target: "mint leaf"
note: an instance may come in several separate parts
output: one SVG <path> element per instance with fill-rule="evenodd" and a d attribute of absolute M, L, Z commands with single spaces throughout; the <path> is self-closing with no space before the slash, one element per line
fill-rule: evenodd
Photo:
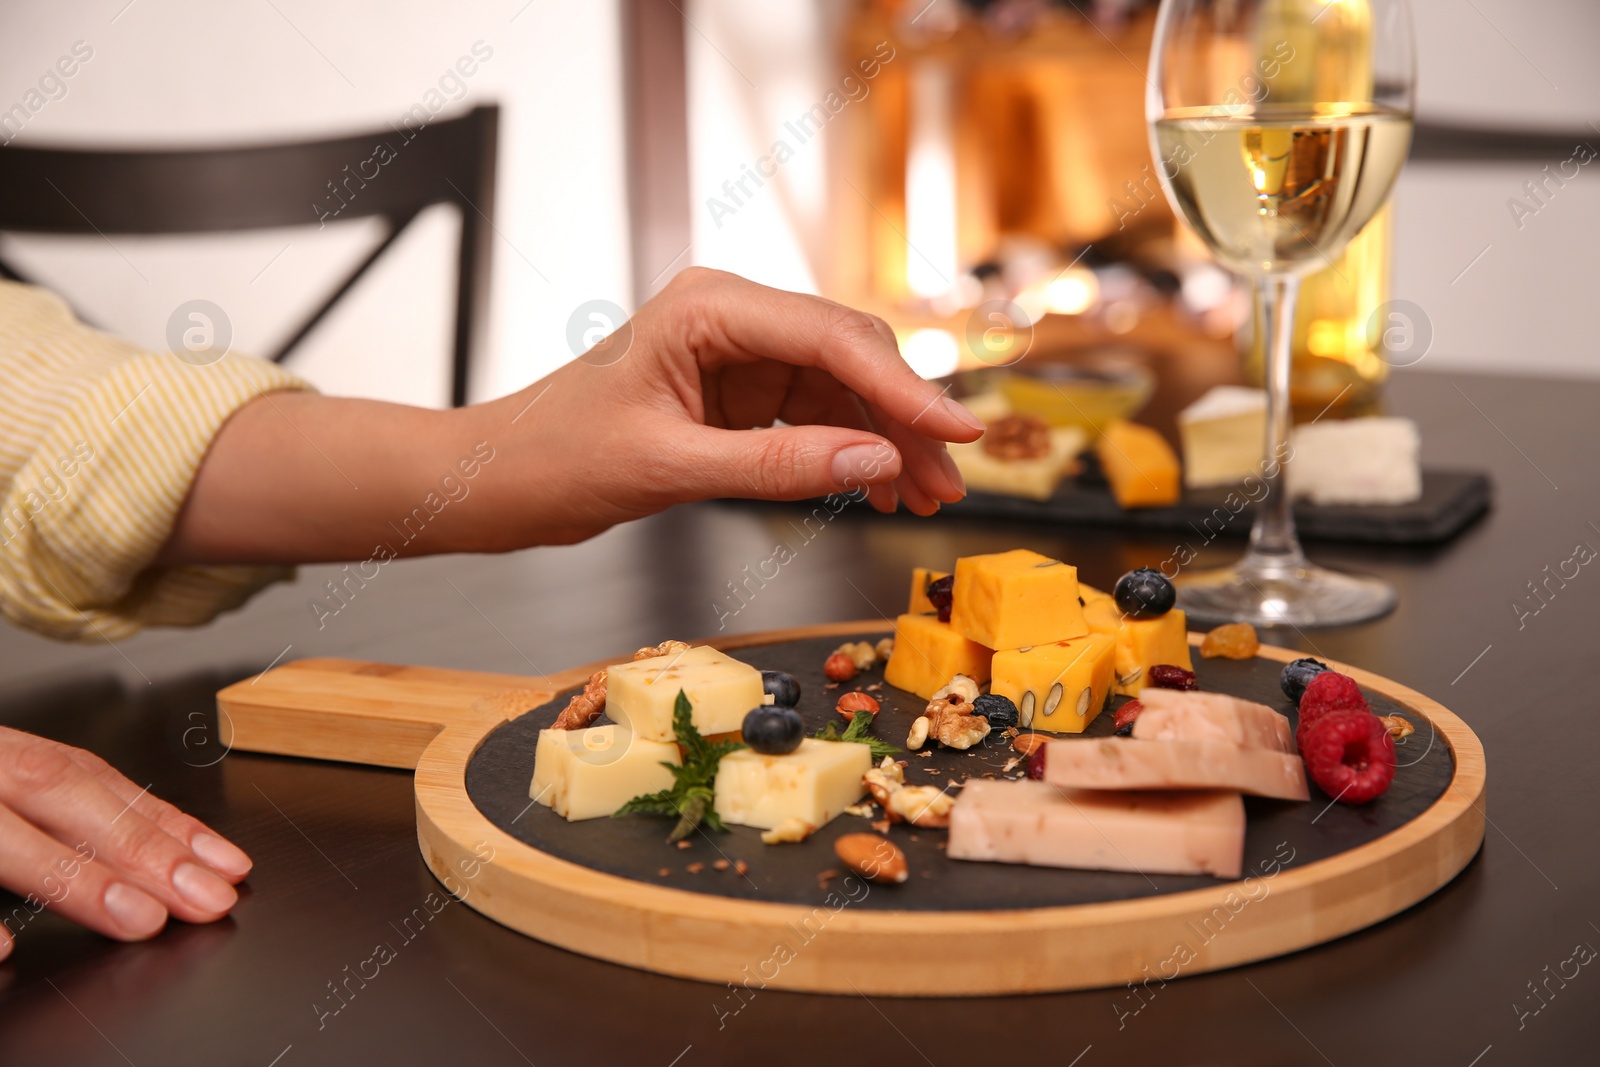
<path fill-rule="evenodd" d="M 694 725 L 692 719 L 692 705 L 681 689 L 675 701 L 673 722 L 675 738 L 683 750 L 683 765 L 664 764 L 673 775 L 674 784 L 667 789 L 633 798 L 612 815 L 643 814 L 672 817 L 678 820 L 668 838 L 670 843 L 686 838 L 701 826 L 724 833 L 728 829 L 714 810 L 714 780 L 722 757 L 747 746 L 740 742 L 729 740 L 708 742 Z"/>

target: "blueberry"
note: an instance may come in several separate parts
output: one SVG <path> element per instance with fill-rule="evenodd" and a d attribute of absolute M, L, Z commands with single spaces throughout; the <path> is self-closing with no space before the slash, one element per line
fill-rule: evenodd
<path fill-rule="evenodd" d="M 805 732 L 804 724 L 798 712 L 792 707 L 773 706 L 756 707 L 747 713 L 742 725 L 742 735 L 746 744 L 756 752 L 767 755 L 783 755 L 794 751 L 799 747 Z"/>
<path fill-rule="evenodd" d="M 947 576 L 928 583 L 925 593 L 930 603 L 935 607 L 939 620 L 947 623 L 950 619 L 953 603 L 953 576 Z"/>
<path fill-rule="evenodd" d="M 1114 599 L 1119 609 L 1129 618 L 1138 620 L 1159 618 L 1172 610 L 1176 602 L 1176 591 L 1171 581 L 1154 568 L 1141 568 L 1129 572 L 1120 578 L 1114 588 Z"/>
<path fill-rule="evenodd" d="M 1285 694 L 1297 707 L 1310 681 L 1321 673 L 1329 669 L 1326 664 L 1312 658 L 1299 658 L 1287 664 L 1281 674 L 1280 684 Z"/>
<path fill-rule="evenodd" d="M 762 671 L 764 691 L 773 697 L 775 705 L 783 707 L 796 707 L 801 695 L 801 688 L 797 680 L 790 674 L 780 671 Z"/>
<path fill-rule="evenodd" d="M 973 703 L 974 713 L 987 719 L 992 730 L 1002 730 L 1006 728 L 1018 726 L 1019 720 L 1018 708 L 1011 700 L 1001 695 L 991 693 L 979 695 Z"/>

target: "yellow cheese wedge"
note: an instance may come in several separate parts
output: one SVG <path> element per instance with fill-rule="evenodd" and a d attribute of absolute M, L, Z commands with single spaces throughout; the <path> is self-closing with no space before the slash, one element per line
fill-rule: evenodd
<path fill-rule="evenodd" d="M 948 576 L 949 572 L 936 571 L 925 568 L 915 568 L 913 572 L 907 613 L 912 614 L 935 613 L 937 608 L 927 599 L 926 588 L 929 583 Z"/>
<path fill-rule="evenodd" d="M 806 738 L 794 752 L 783 755 L 763 755 L 746 748 L 729 754 L 720 761 L 714 784 L 714 811 L 727 823 L 769 830 L 789 818 L 797 818 L 815 828 L 823 826 L 864 795 L 863 777 L 871 766 L 871 746 L 850 742 L 832 742 Z"/>
<path fill-rule="evenodd" d="M 966 557 L 957 560 L 951 625 L 960 633 L 985 647 L 1001 650 L 1071 639 L 1089 632 L 1084 621 L 1076 569 L 1032 551 L 1019 549 L 1004 553 Z"/>
<path fill-rule="evenodd" d="M 1100 712 L 1113 685 L 1117 644 L 1114 638 L 1103 634 L 1091 634 L 1071 640 L 997 653 L 994 658 L 992 692 L 1010 698 L 1018 707 L 1022 727 L 1060 733 L 1081 733 Z"/>
<path fill-rule="evenodd" d="M 662 763 L 682 764 L 676 744 L 640 738 L 620 725 L 609 724 L 577 730 L 541 730 L 536 744 L 534 773 L 529 796 L 570 821 L 608 816 L 634 797 L 672 787 L 673 775 Z"/>
<path fill-rule="evenodd" d="M 672 721 L 677 694 L 682 690 L 691 703 L 693 724 L 705 736 L 739 731 L 746 713 L 764 702 L 765 692 L 760 671 L 713 648 L 700 646 L 683 652 L 611 666 L 608 670 L 606 714 L 644 739 L 674 741 Z"/>
<path fill-rule="evenodd" d="M 908 614 L 897 617 L 894 648 L 885 670 L 885 682 L 927 700 L 957 674 L 964 674 L 981 684 L 989 679 L 992 651 L 966 638 L 933 616 Z"/>
<path fill-rule="evenodd" d="M 1095 446 L 1095 451 L 1118 505 L 1123 508 L 1170 506 L 1177 503 L 1180 496 L 1179 461 L 1171 446 L 1154 429 L 1123 421 L 1107 426 Z"/>
<path fill-rule="evenodd" d="M 1193 670 L 1191 651 L 1187 638 L 1186 614 L 1181 610 L 1175 609 L 1158 618 L 1146 620 L 1124 619 L 1117 637 L 1116 671 L 1117 677 L 1117 693 L 1136 697 L 1144 688 L 1149 668 L 1159 664 L 1167 664 Z"/>

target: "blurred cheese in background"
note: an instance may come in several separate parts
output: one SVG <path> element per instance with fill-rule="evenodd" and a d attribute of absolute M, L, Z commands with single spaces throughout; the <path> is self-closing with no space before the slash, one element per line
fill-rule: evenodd
<path fill-rule="evenodd" d="M 1177 416 L 1183 455 L 1184 483 L 1189 489 L 1232 484 L 1252 475 L 1260 476 L 1265 447 L 1266 395 L 1263 390 L 1236 386 L 1219 386 L 1213 388 Z"/>
<path fill-rule="evenodd" d="M 1291 495 L 1325 505 L 1392 505 L 1413 502 L 1421 497 L 1420 434 L 1413 420 L 1393 417 L 1370 417 L 1341 420 L 1328 419 L 1293 429 L 1290 439 L 1292 454 L 1287 469 Z"/>

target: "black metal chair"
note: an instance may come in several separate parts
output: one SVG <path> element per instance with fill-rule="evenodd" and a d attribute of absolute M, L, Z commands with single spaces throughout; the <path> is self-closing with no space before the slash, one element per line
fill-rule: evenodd
<path fill-rule="evenodd" d="M 483 105 L 463 115 L 413 128 L 394 126 L 364 134 L 317 141 L 234 147 L 168 150 L 107 150 L 8 146 L 0 149 L 0 233 L 168 235 L 283 227 L 378 216 L 386 222 L 385 237 L 268 359 L 283 362 L 424 209 L 438 203 L 454 204 L 461 212 L 451 394 L 454 406 L 465 405 L 473 344 L 482 334 L 487 310 L 499 108 Z M 22 274 L 0 259 L 0 276 L 26 282 Z"/>

